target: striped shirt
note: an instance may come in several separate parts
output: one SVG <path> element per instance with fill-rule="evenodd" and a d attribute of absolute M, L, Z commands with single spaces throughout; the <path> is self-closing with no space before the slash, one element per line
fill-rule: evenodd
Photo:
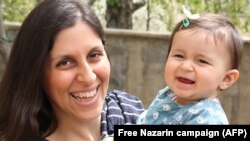
<path fill-rule="evenodd" d="M 114 125 L 134 124 L 136 124 L 136 121 L 139 116 L 144 110 L 143 104 L 142 103 L 139 98 L 133 95 L 131 95 L 125 92 L 117 90 L 113 90 L 107 94 L 104 105 L 101 118 L 101 131 L 102 137 L 104 137 L 108 135 L 112 135 L 114 132 Z"/>

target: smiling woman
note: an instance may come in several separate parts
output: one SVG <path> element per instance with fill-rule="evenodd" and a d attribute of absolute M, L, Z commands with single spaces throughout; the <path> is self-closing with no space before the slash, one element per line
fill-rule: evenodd
<path fill-rule="evenodd" d="M 9 141 L 32 141 L 36 140 L 47 141 L 98 141 L 107 138 L 114 133 L 114 124 L 134 124 L 138 116 L 144 110 L 141 101 L 136 97 L 121 91 L 115 90 L 108 92 L 110 72 L 110 64 L 105 49 L 104 32 L 100 23 L 96 16 L 88 6 L 78 0 L 45 0 L 34 8 L 25 20 L 22 25 L 14 43 L 9 60 L 0 87 L 0 140 Z"/>

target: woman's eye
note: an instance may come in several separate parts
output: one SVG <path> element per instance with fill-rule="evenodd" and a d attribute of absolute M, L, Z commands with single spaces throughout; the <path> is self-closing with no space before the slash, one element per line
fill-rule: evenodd
<path fill-rule="evenodd" d="M 88 58 L 89 61 L 98 61 L 102 55 L 102 53 L 100 52 L 94 52 L 90 54 Z"/>
<path fill-rule="evenodd" d="M 64 59 L 62 60 L 59 62 L 58 62 L 56 66 L 59 67 L 63 67 L 63 68 L 68 66 L 72 64 L 74 62 L 72 60 L 68 59 Z"/>

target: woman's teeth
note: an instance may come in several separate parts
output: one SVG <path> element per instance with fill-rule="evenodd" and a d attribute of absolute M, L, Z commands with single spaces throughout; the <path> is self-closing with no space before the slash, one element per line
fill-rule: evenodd
<path fill-rule="evenodd" d="M 95 90 L 87 92 L 81 92 L 71 93 L 72 96 L 76 99 L 80 101 L 83 101 L 81 100 L 86 99 L 92 97 L 96 95 L 96 88 Z"/>

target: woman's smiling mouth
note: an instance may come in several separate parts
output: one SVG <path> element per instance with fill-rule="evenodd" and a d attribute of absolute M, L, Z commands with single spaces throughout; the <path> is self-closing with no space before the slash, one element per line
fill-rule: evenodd
<path fill-rule="evenodd" d="M 71 96 L 77 100 L 81 102 L 82 100 L 90 98 L 96 96 L 97 92 L 97 88 L 91 91 L 85 92 L 76 92 L 70 93 Z"/>

